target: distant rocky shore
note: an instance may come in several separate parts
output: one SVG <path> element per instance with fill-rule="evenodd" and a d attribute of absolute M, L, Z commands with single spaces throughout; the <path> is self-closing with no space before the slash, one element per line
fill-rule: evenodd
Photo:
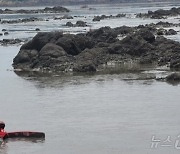
<path fill-rule="evenodd" d="M 148 13 L 141 13 L 137 14 L 137 17 L 145 18 L 160 19 L 164 19 L 168 17 L 169 16 L 175 16 L 180 15 L 180 7 L 176 8 L 174 7 L 169 10 L 166 10 L 160 9 L 153 12 L 154 11 L 148 11 Z"/>
<path fill-rule="evenodd" d="M 43 9 L 29 10 L 22 9 L 18 10 L 4 9 L 5 10 L 1 9 L 0 10 L 0 14 L 30 14 L 45 13 L 57 13 L 66 12 L 70 12 L 70 10 L 64 7 L 60 6 L 56 6 L 54 7 L 47 7 Z"/>
<path fill-rule="evenodd" d="M 61 32 L 47 32 L 45 33 L 41 32 L 36 35 L 31 41 L 22 45 L 19 52 L 13 61 L 13 67 L 17 69 L 29 71 L 43 71 L 66 72 L 90 72 L 103 71 L 108 66 L 117 65 L 127 63 L 131 63 L 132 65 L 136 63 L 143 65 L 162 66 L 167 66 L 171 69 L 180 69 L 180 43 L 166 38 L 162 36 L 157 34 L 157 29 L 147 26 L 143 26 L 141 25 L 137 27 L 130 27 L 124 26 L 113 29 L 109 27 L 103 27 L 99 29 L 90 31 L 90 32 L 83 34 L 79 34 L 75 35 L 71 34 L 64 34 Z"/>

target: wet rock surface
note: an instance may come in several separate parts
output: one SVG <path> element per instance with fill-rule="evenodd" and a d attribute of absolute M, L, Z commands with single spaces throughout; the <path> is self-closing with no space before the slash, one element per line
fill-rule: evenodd
<path fill-rule="evenodd" d="M 93 72 L 105 69 L 106 66 L 110 63 L 123 63 L 129 61 L 141 64 L 152 64 L 158 66 L 167 65 L 171 68 L 180 68 L 180 43 L 167 39 L 162 36 L 155 36 L 156 29 L 149 28 L 140 26 L 138 27 L 129 27 L 124 26 L 116 28 L 104 27 L 99 29 L 91 31 L 85 34 L 79 34 L 75 35 L 71 34 L 64 34 L 61 32 L 41 32 L 36 35 L 32 40 L 25 44 L 21 47 L 19 52 L 15 58 L 14 57 L 13 65 L 15 69 L 29 70 L 52 71 L 58 72 L 60 71 L 67 72 L 65 71 L 84 72 Z M 127 36 L 120 40 L 118 38 L 119 35 Z"/>

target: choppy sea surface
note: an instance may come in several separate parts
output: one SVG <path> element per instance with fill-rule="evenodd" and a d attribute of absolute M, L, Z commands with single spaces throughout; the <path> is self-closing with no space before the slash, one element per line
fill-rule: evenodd
<path fill-rule="evenodd" d="M 160 69 L 156 70 L 130 72 L 122 72 L 106 74 L 78 74 L 74 75 L 68 74 L 60 74 L 56 75 L 50 74 L 42 75 L 38 75 L 15 73 L 12 68 L 12 60 L 18 52 L 21 46 L 0 46 L 0 119 L 6 123 L 6 131 L 13 131 L 27 130 L 36 131 L 42 131 L 46 133 L 46 140 L 7 140 L 4 144 L 0 146 L 0 153 L 5 154 L 72 154 L 178 154 L 180 151 L 180 119 L 179 114 L 180 104 L 179 85 L 174 85 L 163 82 L 159 82 L 153 79 L 144 78 L 144 76 L 164 76 L 171 73 Z M 39 21 L 31 23 L 9 24 L 0 24 L 0 30 L 5 29 L 9 30 L 9 35 L 5 36 L 0 36 L 0 39 L 11 38 L 30 39 L 37 33 L 34 28 L 39 28 L 43 31 L 55 31 L 59 30 L 68 33 L 77 33 L 86 31 L 104 26 L 116 27 L 124 25 L 133 26 L 154 22 L 155 23 L 160 20 L 144 19 L 135 18 L 135 13 L 146 12 L 149 10 L 165 9 L 169 9 L 173 7 L 179 7 L 180 3 L 152 3 L 142 4 L 123 4 L 101 5 L 89 5 L 93 10 L 87 8 L 83 9 L 79 6 L 67 6 L 71 11 L 68 15 L 76 16 L 71 20 L 74 24 L 77 20 L 87 21 L 88 27 L 82 28 L 69 28 L 64 26 L 68 20 L 54 20 L 54 17 L 60 17 L 65 14 L 48 14 L 28 15 L 22 14 L 4 15 L 0 15 L 0 18 L 4 20 L 12 20 L 22 18 L 28 18 L 33 16 L 49 20 L 50 21 Z M 95 15 L 116 15 L 119 13 L 127 13 L 127 18 L 111 19 L 107 19 L 100 22 L 93 22 L 92 20 Z M 161 20 L 175 23 L 179 23 L 179 17 L 169 17 L 171 18 Z M 176 36 L 171 36 L 171 39 L 180 41 L 179 31 Z M 35 8 L 21 8 L 24 9 L 37 9 Z M 180 27 L 176 27 L 177 32 Z"/>

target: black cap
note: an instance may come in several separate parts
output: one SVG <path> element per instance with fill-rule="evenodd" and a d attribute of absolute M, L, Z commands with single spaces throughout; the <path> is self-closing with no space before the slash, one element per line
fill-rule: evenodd
<path fill-rule="evenodd" d="M 5 128 L 5 123 L 1 121 L 0 122 L 0 128 L 3 129 Z"/>

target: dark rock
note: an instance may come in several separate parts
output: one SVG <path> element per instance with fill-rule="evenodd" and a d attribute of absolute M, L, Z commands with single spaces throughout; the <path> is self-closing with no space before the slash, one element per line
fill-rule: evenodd
<path fill-rule="evenodd" d="M 71 27 L 75 26 L 72 24 L 74 23 L 69 22 L 68 23 L 67 21 L 66 26 Z"/>
<path fill-rule="evenodd" d="M 21 10 L 17 10 L 16 13 L 25 14 L 29 13 L 29 11 L 27 10 L 19 9 Z"/>
<path fill-rule="evenodd" d="M 55 58 L 56 58 L 66 55 L 66 53 L 63 48 L 59 46 L 52 43 L 48 43 L 40 50 L 39 55 L 40 56 L 49 56 Z"/>
<path fill-rule="evenodd" d="M 147 26 L 132 27 L 132 28 L 123 26 L 118 28 L 113 29 L 109 27 L 103 27 L 99 29 L 91 31 L 85 34 L 79 34 L 75 35 L 71 34 L 63 34 L 59 32 L 55 32 L 39 33 L 30 41 L 22 46 L 19 52 L 15 58 L 13 64 L 14 68 L 28 69 L 30 70 L 34 69 L 54 71 L 65 71 L 72 70 L 76 72 L 92 72 L 97 71 L 103 66 L 112 61 L 116 63 L 120 62 L 123 63 L 127 61 L 132 61 L 132 66 L 134 61 L 141 64 L 153 64 L 161 66 L 170 64 L 170 69 L 180 69 L 180 43 L 166 38 L 162 36 L 154 36 L 157 30 L 153 27 L 145 25 Z M 123 35 L 127 36 L 121 40 L 117 39 L 118 35 Z"/>
<path fill-rule="evenodd" d="M 127 36 L 127 37 L 120 41 L 111 45 L 109 49 L 109 52 L 112 54 L 128 54 L 132 56 L 140 56 L 144 54 L 146 54 L 152 50 L 153 50 L 153 46 L 146 41 L 143 37 L 138 34 L 140 33 L 135 33 L 137 34 Z"/>
<path fill-rule="evenodd" d="M 68 15 L 64 15 L 63 17 L 55 17 L 54 20 L 58 20 L 67 19 L 73 19 L 73 17 Z"/>
<path fill-rule="evenodd" d="M 98 16 L 94 16 L 93 21 L 100 21 L 106 19 L 120 18 L 124 17 L 127 15 L 125 14 L 118 14 L 114 16 L 112 15 L 104 15 Z"/>
<path fill-rule="evenodd" d="M 13 20 L 3 20 L 2 19 L 1 24 L 11 24 L 24 23 L 38 21 L 43 21 L 43 19 L 35 18 L 36 17 L 32 17 L 30 18 L 21 19 Z"/>
<path fill-rule="evenodd" d="M 9 45 L 18 44 L 24 41 L 20 40 L 21 39 L 2 39 L 4 40 L 0 40 L 0 44 L 5 45 Z"/>
<path fill-rule="evenodd" d="M 35 31 L 40 31 L 40 29 L 38 28 L 36 28 Z"/>
<path fill-rule="evenodd" d="M 93 11 L 97 9 L 95 8 L 89 8 L 89 10 Z"/>
<path fill-rule="evenodd" d="M 127 15 L 125 14 L 117 14 L 115 17 L 119 18 L 124 17 Z"/>
<path fill-rule="evenodd" d="M 70 23 L 72 22 L 68 22 L 67 21 L 66 26 L 71 27 L 86 27 L 87 26 L 86 22 L 82 21 L 77 21 L 76 24 Z"/>
<path fill-rule="evenodd" d="M 156 35 L 165 35 L 167 31 L 165 29 L 161 28 L 159 29 L 158 29 L 156 33 L 158 34 Z"/>
<path fill-rule="evenodd" d="M 68 15 L 64 15 L 61 19 L 73 19 L 73 17 Z"/>
<path fill-rule="evenodd" d="M 175 25 L 173 23 L 165 22 L 159 21 L 161 22 L 156 23 L 156 26 L 166 27 L 170 27 Z"/>
<path fill-rule="evenodd" d="M 1 36 L 4 34 L 0 33 L 0 37 Z"/>
<path fill-rule="evenodd" d="M 7 12 L 9 12 L 13 10 L 7 9 L 3 10 Z"/>
<path fill-rule="evenodd" d="M 135 30 L 135 28 L 134 27 L 122 26 L 120 27 L 118 27 L 114 29 L 116 34 L 119 35 L 126 35 L 134 32 Z"/>
<path fill-rule="evenodd" d="M 176 56 L 178 57 L 174 57 L 174 58 L 170 60 L 170 67 L 171 69 L 180 70 L 180 57 Z"/>
<path fill-rule="evenodd" d="M 68 54 L 72 55 L 76 55 L 80 53 L 81 51 L 78 46 L 74 40 L 74 38 L 75 36 L 70 34 L 66 34 L 68 35 L 65 35 L 57 40 L 56 44 L 62 47 Z"/>
<path fill-rule="evenodd" d="M 175 16 L 180 15 L 180 7 L 178 8 L 171 8 L 170 10 L 166 10 L 160 9 L 153 12 L 154 11 L 148 11 L 148 13 L 141 13 L 137 14 L 137 17 L 146 18 L 160 19 L 164 19 L 168 16 Z"/>
<path fill-rule="evenodd" d="M 93 19 L 93 21 L 100 21 L 102 18 L 99 16 L 95 16 Z"/>
<path fill-rule="evenodd" d="M 87 62 L 85 63 L 77 64 L 73 69 L 74 72 L 96 72 L 96 69 L 95 64 L 94 66 L 91 62 Z"/>
<path fill-rule="evenodd" d="M 8 30 L 6 30 L 6 29 L 2 29 L 3 32 Z"/>
<path fill-rule="evenodd" d="M 177 33 L 175 30 L 171 29 L 169 29 L 166 33 L 166 35 L 176 35 Z"/>
<path fill-rule="evenodd" d="M 89 37 L 83 34 L 79 34 L 75 35 L 74 39 L 73 39 L 76 44 L 77 44 L 78 48 L 82 51 L 87 48 L 88 49 L 90 49 L 94 47 L 95 45 L 94 39 L 93 41 L 90 37 Z"/>
<path fill-rule="evenodd" d="M 44 10 L 44 12 L 51 12 L 55 13 L 64 12 L 68 12 L 70 11 L 66 8 L 60 6 L 56 6 L 52 8 L 46 7 Z"/>
<path fill-rule="evenodd" d="M 18 14 L 16 13 L 21 14 L 30 14 L 45 13 L 58 13 L 67 12 L 71 11 L 67 9 L 67 8 L 59 6 L 54 6 L 56 7 L 47 7 L 43 9 L 26 10 L 21 9 L 19 10 L 11 10 L 9 9 L 1 10 L 2 15 L 3 14 Z"/>
<path fill-rule="evenodd" d="M 154 37 L 153 33 L 146 29 L 143 29 L 139 31 L 139 35 L 145 40 L 150 43 L 154 42 L 155 40 L 155 35 Z"/>
<path fill-rule="evenodd" d="M 166 77 L 166 81 L 169 82 L 178 82 L 176 81 L 180 82 L 180 74 L 178 73 L 173 73 L 171 74 Z"/>
<path fill-rule="evenodd" d="M 38 51 L 36 50 L 20 50 L 18 54 L 19 55 L 15 57 L 13 61 L 14 65 L 21 63 L 25 63 L 30 62 L 32 58 L 36 57 L 38 55 Z"/>
<path fill-rule="evenodd" d="M 86 22 L 82 21 L 77 21 L 75 25 L 77 27 L 86 27 L 87 26 Z"/>
<path fill-rule="evenodd" d="M 4 32 L 4 35 L 9 35 L 9 33 L 8 32 Z"/>
<path fill-rule="evenodd" d="M 21 49 L 37 49 L 35 50 L 40 51 L 47 43 L 54 42 L 63 36 L 64 35 L 60 32 L 46 32 L 48 33 L 43 32 L 39 32 L 32 40 L 22 46 Z"/>
<path fill-rule="evenodd" d="M 98 29 L 87 33 L 87 37 L 88 36 L 97 41 L 98 42 L 105 42 L 109 43 L 108 42 L 110 43 L 115 42 L 117 41 L 117 37 L 118 33 L 116 33 L 114 29 L 112 29 L 109 27 L 103 27 Z"/>

